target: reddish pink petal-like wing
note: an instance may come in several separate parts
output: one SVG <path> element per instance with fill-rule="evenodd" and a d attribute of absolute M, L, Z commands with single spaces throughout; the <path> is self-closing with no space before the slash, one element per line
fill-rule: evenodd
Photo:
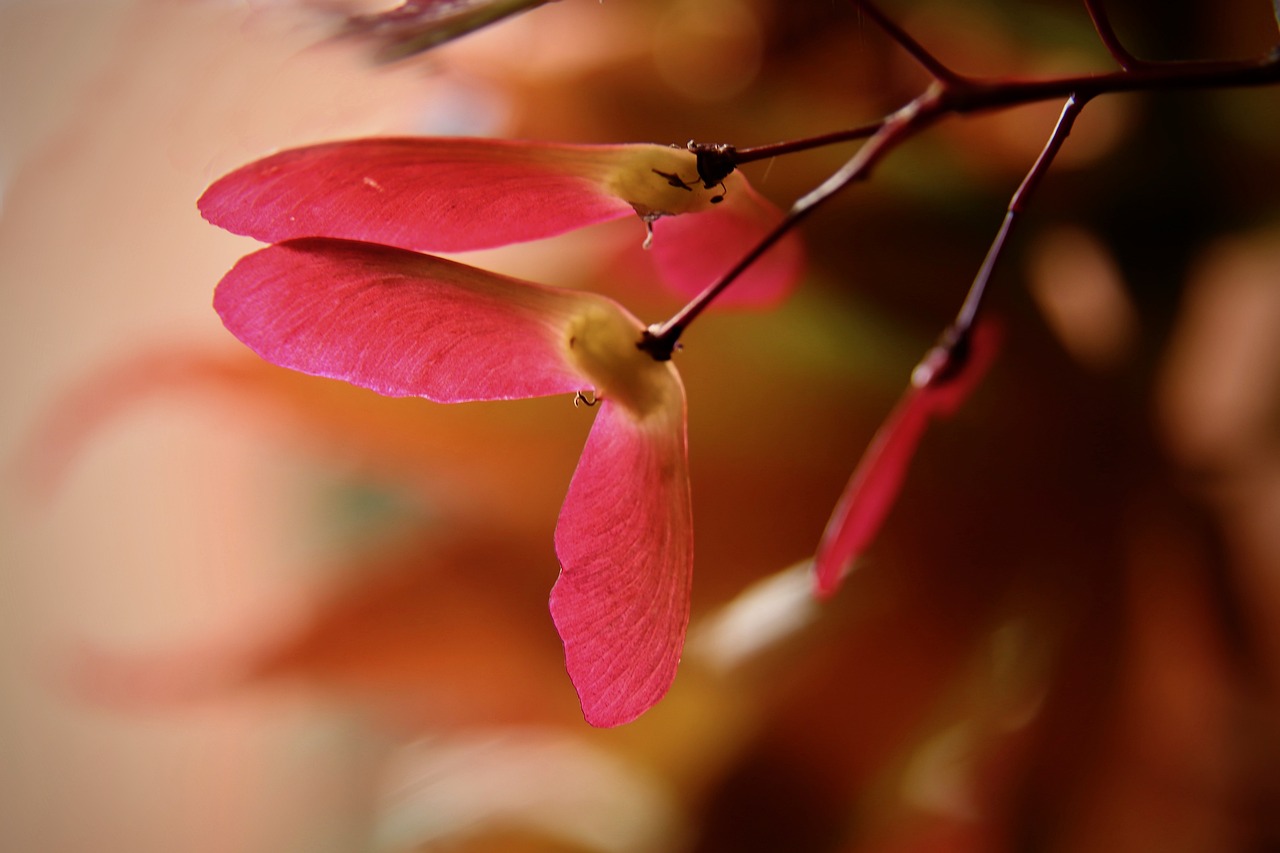
<path fill-rule="evenodd" d="M 920 387 L 910 386 L 889 417 L 881 426 L 857 466 L 826 528 L 815 557 L 815 581 L 818 594 L 825 598 L 835 593 L 853 561 L 868 547 L 878 532 L 901 490 L 909 466 L 927 427 L 933 418 L 951 415 L 971 392 L 994 360 L 999 335 L 995 324 L 986 323 L 974 329 L 967 358 L 954 376 Z"/>
<path fill-rule="evenodd" d="M 783 219 L 783 213 L 756 193 L 744 179 L 730 182 L 728 193 L 722 203 L 708 210 L 660 219 L 654 223 L 654 239 L 650 250 L 663 281 L 678 293 L 688 298 L 694 297 L 739 261 Z M 717 306 L 773 307 L 791 293 L 804 271 L 805 257 L 802 242 L 792 233 L 784 237 L 751 265 L 717 300 Z"/>
<path fill-rule="evenodd" d="M 673 370 L 672 403 L 639 422 L 625 407 L 604 400 L 569 490 L 556 531 L 556 548 L 562 568 L 549 600 L 553 619 L 564 643 L 568 672 L 577 690 L 587 722 L 597 726 L 615 726 L 635 719 L 665 695 L 675 675 L 688 621 L 693 549 L 691 506 L 688 475 L 683 391 Z"/>
<path fill-rule="evenodd" d="M 871 543 L 896 500 L 908 467 L 929 420 L 928 399 L 919 389 L 910 388 L 886 421 L 881 425 L 857 466 L 826 528 L 815 558 L 816 583 L 819 595 L 826 597 L 834 593 L 852 561 Z"/>
<path fill-rule="evenodd" d="M 600 297 L 523 282 L 434 257 L 369 244 L 319 239 L 292 241 L 263 249 L 240 260 L 218 285 L 213 302 L 227 329 L 266 360 L 301 372 L 344 380 L 388 396 L 421 396 L 440 402 L 521 398 L 570 392 L 593 387 L 567 359 L 572 325 L 580 313 L 602 303 L 615 311 L 614 304 Z"/>
<path fill-rule="evenodd" d="M 634 212 L 630 204 L 604 188 L 614 151 L 608 146 L 571 146 L 500 140 L 425 138 L 363 138 L 287 150 L 249 164 L 214 182 L 198 202 L 205 219 L 232 232 L 272 243 L 296 238 L 325 237 L 365 241 L 426 252 L 453 252 L 481 249 L 547 237 Z"/>

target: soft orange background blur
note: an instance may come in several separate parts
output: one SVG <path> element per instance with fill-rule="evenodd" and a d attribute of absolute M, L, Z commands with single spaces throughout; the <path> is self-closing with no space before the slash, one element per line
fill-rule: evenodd
<path fill-rule="evenodd" d="M 562 399 L 452 407 L 389 399 L 262 365 L 223 331 L 209 304 L 214 283 L 253 243 L 203 223 L 194 201 L 214 177 L 259 155 L 305 142 L 379 133 L 473 134 L 573 141 L 725 141 L 745 146 L 853 126 L 899 106 L 925 83 L 918 68 L 846 4 L 719 0 L 563 0 L 403 64 L 374 68 L 365 43 L 328 41 L 332 5 L 220 0 L 0 1 L 0 669 L 0 850 L 156 853 L 406 850 L 589 851 L 1256 850 L 1280 843 L 1280 191 L 1280 90 L 1101 99 L 1086 110 L 997 275 L 992 305 L 1009 330 L 1003 358 L 965 410 L 930 434 L 884 535 L 832 604 L 808 600 L 804 564 L 853 465 L 925 348 L 955 311 L 1018 182 L 1050 132 L 1058 104 L 944 123 L 805 224 L 813 268 L 798 296 L 776 313 L 707 315 L 689 334 L 677 359 L 689 392 L 697 561 L 691 641 L 671 695 L 635 725 L 599 732 L 582 723 L 545 605 L 556 568 L 550 531 L 592 415 Z M 910 1 L 885 7 L 945 61 L 973 74 L 1052 74 L 1111 68 L 1078 3 Z M 466 260 L 534 280 L 604 290 L 653 321 L 679 307 L 645 275 L 639 222 L 625 222 Z M 1138 54 L 1160 59 L 1252 56 L 1276 41 L 1266 0 L 1188 1 L 1118 9 L 1117 28 Z M 749 166 L 751 181 L 783 207 L 821 180 L 853 150 L 845 146 Z"/>

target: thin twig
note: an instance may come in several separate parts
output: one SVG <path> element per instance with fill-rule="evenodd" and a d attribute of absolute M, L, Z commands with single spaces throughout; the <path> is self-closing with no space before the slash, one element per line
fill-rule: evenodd
<path fill-rule="evenodd" d="M 696 156 L 698 173 L 706 188 L 710 189 L 741 165 L 756 161 L 849 141 L 864 139 L 877 133 L 884 124 L 884 119 L 853 128 L 805 138 L 784 141 L 739 149 L 732 145 L 721 143 L 702 143 L 691 139 L 685 147 Z"/>
<path fill-rule="evenodd" d="M 732 159 L 735 164 L 742 164 L 746 163 L 848 141 L 854 141 L 871 137 L 883 127 L 886 120 L 882 119 L 853 128 L 803 139 L 735 149 L 732 154 Z"/>
<path fill-rule="evenodd" d="M 896 42 L 932 76 L 940 83 L 947 85 L 961 82 L 963 78 L 949 68 L 885 14 L 869 0 L 853 0 L 855 6 L 870 18 Z"/>
<path fill-rule="evenodd" d="M 1100 40 L 1122 69 L 1129 70 L 1149 64 L 1135 56 L 1126 49 L 1120 41 L 1102 5 L 1102 0 L 1083 0 L 1085 6 Z"/>
<path fill-rule="evenodd" d="M 652 325 L 645 331 L 638 347 L 660 361 L 669 360 L 677 342 L 685 330 L 719 294 L 741 275 L 751 264 L 821 204 L 852 182 L 866 178 L 877 163 L 902 141 L 925 128 L 942 114 L 934 105 L 941 89 L 937 84 L 906 107 L 885 120 L 880 128 L 845 165 L 816 188 L 795 202 L 779 224 L 774 228 L 740 260 L 666 322 Z"/>
<path fill-rule="evenodd" d="M 937 77 L 925 92 L 898 111 L 879 122 L 821 137 L 799 141 L 793 149 L 784 143 L 743 150 L 761 158 L 871 134 L 867 142 L 847 163 L 814 190 L 797 200 L 780 223 L 730 269 L 666 322 L 651 325 L 636 346 L 660 360 L 669 359 L 681 335 L 708 305 L 764 253 L 814 209 L 854 181 L 865 179 L 875 165 L 896 146 L 946 116 L 1005 108 L 1061 98 L 1069 99 L 1054 135 L 1022 184 L 957 320 L 967 330 L 1020 205 L 1058 151 L 1083 103 L 1104 94 L 1197 88 L 1253 87 L 1280 83 L 1280 44 L 1263 57 L 1239 61 L 1136 62 L 1116 72 L 1032 80 L 983 80 L 958 76 L 942 65 L 866 0 L 853 0 Z M 729 146 L 710 146 L 721 148 L 720 157 L 741 156 Z"/>
<path fill-rule="evenodd" d="M 1012 197 L 1001 225 L 975 277 L 963 304 L 952 326 L 958 339 L 967 335 L 977 317 L 989 282 L 997 262 L 1002 254 L 1013 225 L 1023 210 L 1028 199 L 1034 192 L 1070 133 L 1075 121 L 1088 99 L 1072 95 L 1067 100 L 1051 135 L 1044 148 Z"/>

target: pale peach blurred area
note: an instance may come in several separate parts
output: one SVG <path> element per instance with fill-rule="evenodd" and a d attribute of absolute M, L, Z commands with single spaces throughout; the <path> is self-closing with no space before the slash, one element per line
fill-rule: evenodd
<path fill-rule="evenodd" d="M 1158 412 L 1160 432 L 1170 453 L 1192 476 L 1200 494 L 1218 515 L 1248 615 L 1257 627 L 1259 651 L 1271 668 L 1280 665 L 1280 622 L 1275 618 L 1280 597 L 1280 393 L 1280 228 L 1274 226 L 1216 241 L 1201 253 L 1188 285 L 1183 308 L 1161 376 Z"/>
<path fill-rule="evenodd" d="M 1097 236 L 1077 228 L 1063 227 L 1040 234 L 1028 259 L 1028 286 L 1047 323 L 1067 351 L 1080 363 L 1095 370 L 1116 369 L 1133 357 L 1139 335 L 1140 322 L 1137 310 L 1126 290 L 1126 284 L 1114 259 Z"/>
<path fill-rule="evenodd" d="M 210 307 L 212 285 L 249 244 L 203 223 L 194 202 L 213 176 L 267 150 L 313 139 L 415 129 L 427 90 L 414 70 L 373 70 L 353 47 L 316 46 L 318 31 L 286 10 L 223 1 L 0 2 L 0 353 L 0 456 L 4 461 L 0 542 L 0 850 L 60 853 L 87 851 L 266 851 L 355 849 L 366 833 L 368 776 L 381 747 L 369 733 L 284 691 L 169 713 L 130 715 L 76 701 L 62 671 L 83 642 L 124 650 L 164 648 L 210 633 L 252 631 L 288 612 L 305 560 L 281 531 L 291 529 L 281 474 L 290 457 L 283 445 L 234 409 L 205 405 L 141 406 L 96 436 L 48 502 L 34 502 L 14 474 L 32 432 L 63 392 L 109 362 L 155 343 L 229 351 L 234 347 Z"/>

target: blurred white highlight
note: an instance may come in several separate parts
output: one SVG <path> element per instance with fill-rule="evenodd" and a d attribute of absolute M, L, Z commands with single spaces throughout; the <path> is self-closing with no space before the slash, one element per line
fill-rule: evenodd
<path fill-rule="evenodd" d="M 700 658 L 717 670 L 728 671 L 787 639 L 812 623 L 818 615 L 819 605 L 813 594 L 812 560 L 805 560 L 753 584 L 700 624 L 689 641 L 688 648 L 691 654 Z"/>
<path fill-rule="evenodd" d="M 638 768 L 575 737 L 551 729 L 505 728 L 479 731 L 472 734 L 424 740 L 400 750 L 390 761 L 387 780 L 389 790 L 377 830 L 377 850 L 407 850 L 488 831 L 518 830 L 551 837 L 600 853 L 640 853 L 678 849 L 682 826 L 670 795 Z"/>

